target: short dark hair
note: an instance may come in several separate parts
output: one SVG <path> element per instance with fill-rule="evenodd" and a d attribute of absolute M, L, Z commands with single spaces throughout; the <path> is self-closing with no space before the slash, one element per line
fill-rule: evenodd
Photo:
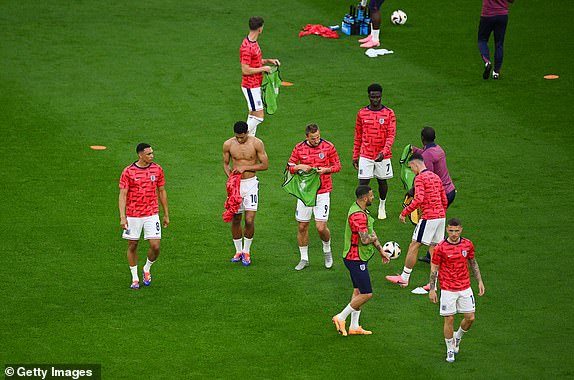
<path fill-rule="evenodd" d="M 428 126 L 426 127 L 424 127 L 421 131 L 421 136 L 423 141 L 431 143 L 434 142 L 434 141 L 436 137 L 435 131 L 432 127 Z"/>
<path fill-rule="evenodd" d="M 137 145 L 136 149 L 136 153 L 138 153 L 138 154 L 148 148 L 152 148 L 150 147 L 152 146 L 146 143 L 141 143 Z"/>
<path fill-rule="evenodd" d="M 260 16 L 254 16 L 249 19 L 249 27 L 251 31 L 255 31 L 264 25 L 264 21 L 262 17 Z"/>
<path fill-rule="evenodd" d="M 448 220 L 447 225 L 450 226 L 460 226 L 462 225 L 460 219 L 456 218 L 452 218 Z"/>
<path fill-rule="evenodd" d="M 366 185 L 359 185 L 355 191 L 356 197 L 357 200 L 362 198 L 364 197 L 372 190 L 370 186 Z"/>
<path fill-rule="evenodd" d="M 415 160 L 419 160 L 424 162 L 424 158 L 423 158 L 422 154 L 418 153 L 413 153 L 409 159 L 408 161 L 410 162 Z"/>
<path fill-rule="evenodd" d="M 308 133 L 315 133 L 320 130 L 317 124 L 311 123 L 312 124 L 308 124 L 305 129 L 305 134 L 308 135 L 310 134 Z"/>
<path fill-rule="evenodd" d="M 368 88 L 368 93 L 372 92 L 373 91 L 378 91 L 382 93 L 382 86 L 380 84 L 374 83 L 375 84 L 371 84 Z"/>
<path fill-rule="evenodd" d="M 244 121 L 237 121 L 234 125 L 234 132 L 237 134 L 243 134 L 248 132 L 248 124 Z"/>

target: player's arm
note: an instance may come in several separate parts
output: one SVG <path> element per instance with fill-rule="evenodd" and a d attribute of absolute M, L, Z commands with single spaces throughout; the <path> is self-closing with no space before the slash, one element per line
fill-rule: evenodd
<path fill-rule="evenodd" d="M 481 296 L 485 293 L 485 289 L 481 276 L 480 270 L 477 262 L 475 258 L 471 258 L 470 260 L 469 258 L 469 265 L 472 271 L 475 278 L 477 279 L 478 283 L 479 291 L 478 295 Z"/>
<path fill-rule="evenodd" d="M 257 68 L 252 67 L 247 64 L 243 63 L 241 65 L 242 74 L 245 75 L 252 75 L 261 73 L 265 72 L 270 73 L 272 69 L 268 66 L 264 66 Z"/>
<path fill-rule="evenodd" d="M 256 150 L 257 158 L 259 162 L 260 163 L 250 166 L 252 167 L 248 170 L 259 171 L 264 171 L 268 169 L 268 157 L 264 147 L 264 145 L 262 141 L 258 139 L 257 138 L 254 144 Z"/>
<path fill-rule="evenodd" d="M 436 292 L 436 286 L 438 277 L 439 265 L 435 264 L 431 262 L 431 269 L 429 281 L 430 287 L 429 294 L 429 298 L 431 302 L 436 303 L 438 302 L 438 298 Z"/>
<path fill-rule="evenodd" d="M 301 162 L 300 160 L 298 146 L 300 145 L 297 145 L 293 150 L 288 162 L 288 167 L 291 174 L 295 174 L 297 171 L 301 170 L 305 172 L 309 172 L 312 168 L 311 166 L 305 164 L 299 163 Z"/>
<path fill-rule="evenodd" d="M 170 221 L 169 217 L 168 202 L 167 192 L 166 191 L 165 186 L 160 186 L 158 187 L 159 199 L 164 213 L 163 218 L 163 227 L 165 228 L 169 225 Z"/>
<path fill-rule="evenodd" d="M 126 208 L 128 189 L 126 188 L 121 188 L 120 191 L 119 196 L 118 203 L 120 218 L 120 224 L 123 230 L 128 229 L 128 225 L 126 215 Z"/>
<path fill-rule="evenodd" d="M 227 140 L 223 145 L 223 166 L 225 174 L 229 177 L 231 173 L 231 169 L 229 165 L 231 157 L 230 150 L 230 145 Z"/>
<path fill-rule="evenodd" d="M 396 119 L 395 115 L 392 110 L 389 115 L 389 123 L 387 129 L 387 138 L 386 138 L 382 153 L 383 153 L 384 157 L 390 157 L 392 154 L 392 146 L 394 142 L 396 134 Z"/>
<path fill-rule="evenodd" d="M 355 169 L 358 169 L 358 161 L 360 152 L 360 148 L 362 143 L 362 120 L 360 116 L 360 111 L 358 112 L 356 121 L 354 139 L 353 155 L 352 157 L 353 165 Z"/>

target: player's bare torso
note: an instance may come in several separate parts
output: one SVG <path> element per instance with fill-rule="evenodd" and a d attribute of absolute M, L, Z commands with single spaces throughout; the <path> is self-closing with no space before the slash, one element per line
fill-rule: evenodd
<path fill-rule="evenodd" d="M 260 140 L 252 136 L 248 136 L 244 143 L 239 143 L 235 137 L 229 139 L 225 143 L 228 147 L 231 158 L 232 170 L 245 166 L 253 165 L 258 163 L 256 144 L 261 142 Z M 241 178 L 246 179 L 254 177 L 257 174 L 253 171 L 243 171 Z"/>

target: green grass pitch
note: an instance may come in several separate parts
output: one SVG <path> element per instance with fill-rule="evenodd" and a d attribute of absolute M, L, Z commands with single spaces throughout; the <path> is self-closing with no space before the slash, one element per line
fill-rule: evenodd
<path fill-rule="evenodd" d="M 311 379 L 356 378 L 574 378 L 571 229 L 574 149 L 572 7 L 570 0 L 518 0 L 511 7 L 501 81 L 484 81 L 476 40 L 481 0 L 441 3 L 410 0 L 384 2 L 381 42 L 395 54 L 370 60 L 362 52 L 354 36 L 331 40 L 315 36 L 298 37 L 298 32 L 306 23 L 338 24 L 350 3 L 321 0 L 210 2 L 164 0 L 116 1 L 0 1 L 0 126 L 2 142 L 0 294 L 0 363 L 101 363 L 103 379 L 274 378 Z M 341 338 L 329 319 L 349 302 L 351 283 L 340 259 L 346 214 L 358 181 L 351 164 L 353 129 L 357 110 L 368 103 L 366 89 L 372 81 L 383 84 L 383 102 L 397 113 L 394 171 L 398 174 L 398 156 L 405 143 L 419 143 L 420 128 L 431 124 L 437 131 L 437 142 L 444 147 L 458 195 L 447 215 L 462 218 L 466 236 L 474 241 L 487 292 L 477 300 L 477 321 L 465 338 L 455 364 L 445 363 L 441 317 L 428 299 L 390 285 L 383 276 L 400 272 L 404 257 L 384 267 L 375 259 L 370 265 L 375 297 L 364 307 L 361 322 L 374 336 Z M 281 59 L 283 79 L 295 84 L 281 89 L 278 113 L 268 117 L 258 130 L 270 158 L 269 171 L 260 173 L 260 210 L 257 215 L 252 267 L 230 264 L 233 249 L 228 225 L 221 220 L 226 191 L 221 154 L 222 141 L 232 136 L 232 123 L 246 118 L 246 105 L 240 89 L 239 46 L 247 31 L 247 18 L 258 13 L 267 21 L 260 42 L 264 57 Z M 162 254 L 153 268 L 153 286 L 132 292 L 117 208 L 118 182 L 121 170 L 136 159 L 134 146 L 142 141 L 151 143 L 166 174 L 172 225 L 163 231 Z M 299 274 L 292 269 L 298 261 L 294 199 L 280 189 L 284 165 L 308 122 L 315 122 L 338 149 L 344 169 L 334 176 L 330 225 L 336 261 L 332 271 L 323 269 L 320 241 L 311 227 L 310 268 Z M 398 240 L 405 254 L 413 228 L 398 223 L 403 192 L 397 174 L 389 184 L 387 220 L 374 225 L 383 241 Z M 409 15 L 406 26 L 391 26 L 389 14 L 400 7 Z M 418 263 L 411 284 L 424 284 L 428 276 L 428 266 Z M 140 265 L 145 260 L 146 244 L 140 243 Z M 107 151 L 92 151 L 89 145 L 107 145 Z M 545 74 L 561 75 L 557 80 L 543 80 Z"/>

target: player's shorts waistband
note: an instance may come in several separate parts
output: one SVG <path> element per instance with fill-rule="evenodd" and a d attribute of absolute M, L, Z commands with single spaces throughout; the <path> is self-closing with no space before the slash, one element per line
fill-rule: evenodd
<path fill-rule="evenodd" d="M 258 180 L 257 176 L 256 176 L 249 178 L 245 179 L 241 179 L 241 183 L 243 184 L 247 184 L 251 182 L 254 182 Z"/>

